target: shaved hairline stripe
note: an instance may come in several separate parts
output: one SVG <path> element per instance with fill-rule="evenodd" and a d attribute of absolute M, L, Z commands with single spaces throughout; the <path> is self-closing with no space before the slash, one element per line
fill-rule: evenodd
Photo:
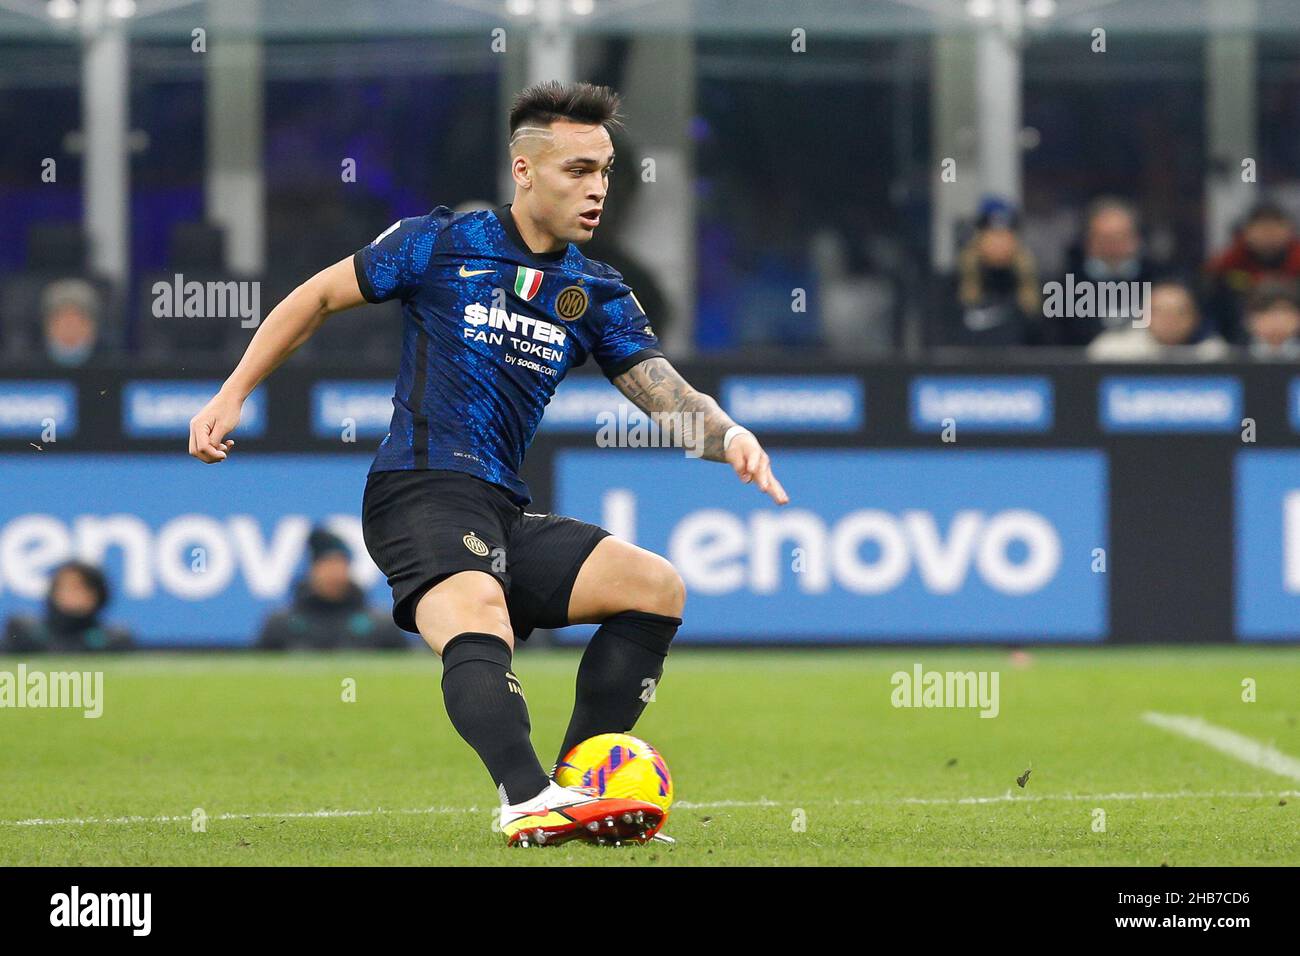
<path fill-rule="evenodd" d="M 548 128 L 542 127 L 528 127 L 519 127 L 511 137 L 510 143 L 513 144 L 518 139 L 526 135 L 543 136 L 554 138 L 554 131 Z"/>
<path fill-rule="evenodd" d="M 541 127 L 521 126 L 512 134 L 508 144 L 511 148 L 520 140 L 529 137 L 540 137 L 550 139 L 555 139 L 555 133 L 553 129 L 546 127 Z"/>

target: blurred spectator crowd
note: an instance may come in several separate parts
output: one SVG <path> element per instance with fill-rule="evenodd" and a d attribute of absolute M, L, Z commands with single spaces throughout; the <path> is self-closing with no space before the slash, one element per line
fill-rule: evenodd
<path fill-rule="evenodd" d="M 256 650 L 291 651 L 408 649 L 412 643 L 387 612 L 369 606 L 364 593 L 351 577 L 352 552 L 340 537 L 319 526 L 309 535 L 305 570 L 293 587 L 289 605 L 268 615 L 253 643 Z M 103 570 L 84 561 L 70 560 L 54 569 L 41 613 L 12 615 L 0 632 L 0 654 L 80 653 L 137 650 L 137 640 L 128 630 L 105 621 L 105 612 L 112 596 Z"/>
<path fill-rule="evenodd" d="M 930 340 L 932 344 L 978 346 L 1060 346 L 1084 348 L 1089 359 L 1106 362 L 1171 360 L 1208 361 L 1232 358 L 1295 359 L 1300 353 L 1300 242 L 1293 219 L 1280 204 L 1265 199 L 1250 209 L 1227 247 L 1200 265 L 1161 261 L 1150 253 L 1136 207 L 1117 197 L 1099 197 L 1085 210 L 1081 235 L 1065 256 L 1062 275 L 1040 275 L 1038 259 L 1023 236 L 1017 211 L 1002 200 L 986 197 L 971 233 L 961 249 L 955 275 L 939 279 Z"/>
<path fill-rule="evenodd" d="M 25 267 L 0 278 L 0 360 L 25 367 L 78 368 L 106 360 L 136 359 L 153 364 L 208 357 L 232 363 L 243 352 L 257 325 L 232 309 L 233 304 L 256 302 L 258 321 L 301 281 L 372 239 L 385 212 L 361 209 L 349 216 L 308 206 L 293 217 L 301 233 L 272 229 L 267 259 L 276 265 L 271 275 L 244 275 L 227 263 L 225 231 L 207 223 L 180 222 L 169 229 L 162 267 L 137 276 L 124 288 L 97 274 L 90 264 L 88 245 L 79 223 L 37 222 L 28 228 Z M 351 361 L 391 362 L 400 345 L 400 304 L 390 303 L 333 317 L 290 361 L 301 362 L 334 357 Z M 217 300 L 207 297 L 196 314 L 175 315 L 175 306 L 192 283 L 220 291 Z"/>
<path fill-rule="evenodd" d="M 986 197 L 961 242 L 952 275 L 917 269 L 896 243 L 880 240 L 869 269 L 854 268 L 832 231 L 815 233 L 800 250 L 785 249 L 773 238 L 771 261 L 752 262 L 740 327 L 713 341 L 711 323 L 715 291 L 706 266 L 711 254 L 726 258 L 707 229 L 702 232 L 695 340 L 700 348 L 804 347 L 858 355 L 888 355 L 901 347 L 906 312 L 919 324 L 922 347 L 1076 347 L 1096 361 L 1218 360 L 1231 358 L 1290 359 L 1300 356 L 1300 242 L 1294 217 L 1281 204 L 1265 198 L 1247 212 L 1228 245 L 1204 262 L 1168 261 L 1155 253 L 1136 207 L 1127 200 L 1103 195 L 1079 212 L 1079 233 L 1066 250 L 1035 248 L 1022 227 L 1020 211 L 998 197 Z M 207 223 L 173 224 L 161 268 L 139 277 L 123 290 L 93 273 L 81 227 L 74 223 L 34 223 L 28 229 L 26 267 L 0 278 L 0 357 L 14 366 L 72 368 L 126 356 L 152 363 L 213 358 L 231 362 L 241 354 L 256 326 L 229 312 L 177 316 L 159 313 L 159 297 L 172 297 L 179 283 L 229 287 L 234 297 L 255 284 L 260 319 L 303 279 L 367 241 L 388 214 L 384 209 L 305 203 L 286 195 L 272 217 L 267 256 L 272 275 L 242 276 L 227 263 L 224 231 Z M 391 368 L 400 342 L 399 303 L 334 315 L 290 361 L 340 360 L 355 365 Z M 583 251 L 622 270 L 663 331 L 676 321 L 652 272 L 643 265 L 644 252 L 621 244 L 613 232 L 594 241 Z M 803 309 L 790 304 L 803 285 L 811 286 Z M 1064 263 L 1049 274 L 1040 261 Z M 457 211 L 488 205 L 480 201 L 461 204 Z"/>

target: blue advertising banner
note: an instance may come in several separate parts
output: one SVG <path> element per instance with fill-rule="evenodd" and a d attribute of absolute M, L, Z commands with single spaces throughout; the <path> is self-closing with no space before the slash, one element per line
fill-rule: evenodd
<path fill-rule="evenodd" d="M 605 378 L 598 376 L 583 375 L 569 378 L 560 386 L 547 407 L 539 427 L 541 433 L 595 435 L 606 423 L 621 422 L 624 427 L 652 427 L 646 416 Z"/>
<path fill-rule="evenodd" d="M 943 638 L 1099 641 L 1108 627 L 1108 577 L 1097 568 L 1098 550 L 1107 548 L 1108 475 L 1105 456 L 1099 451 L 868 450 L 777 450 L 772 451 L 777 473 L 792 501 L 780 509 L 754 487 L 741 484 L 726 465 L 689 460 L 679 454 L 634 450 L 558 451 L 555 470 L 557 510 L 604 526 L 620 536 L 668 557 L 684 579 L 689 597 L 680 640 L 834 641 Z"/>
<path fill-rule="evenodd" d="M 720 404 L 736 421 L 749 427 L 769 431 L 800 431 L 823 432 L 856 431 L 862 427 L 864 419 L 863 383 L 857 377 L 803 375 L 799 376 L 732 376 L 722 379 Z"/>
<path fill-rule="evenodd" d="M 369 462 L 368 455 L 237 455 L 218 465 L 205 465 L 178 454 L 82 455 L 75 460 L 0 454 L 0 618 L 41 609 L 53 567 L 74 556 L 104 567 L 114 596 L 104 620 L 129 627 L 142 644 L 246 645 L 252 642 L 265 615 L 288 601 L 297 576 L 305 569 L 306 539 L 315 523 L 323 523 L 346 540 L 353 554 L 353 577 L 379 608 L 390 608 L 390 591 L 365 550 L 360 524 L 361 501 Z"/>
<path fill-rule="evenodd" d="M 1235 463 L 1236 531 L 1235 619 L 1240 640 L 1294 639 L 1300 635 L 1300 451 L 1254 450 L 1237 454 Z"/>
<path fill-rule="evenodd" d="M 219 390 L 222 382 L 216 379 L 207 381 L 132 381 L 125 384 L 123 392 L 123 431 L 130 438 L 188 438 L 190 421 Z M 266 410 L 263 390 L 258 388 L 244 402 L 237 434 L 247 438 L 260 437 L 266 431 Z"/>
<path fill-rule="evenodd" d="M 1125 432 L 1224 432 L 1239 429 L 1242 415 L 1242 387 L 1239 378 L 1224 376 L 1109 376 L 1099 383 L 1099 416 L 1103 431 L 1110 433 Z"/>
<path fill-rule="evenodd" d="M 11 380 L 0 383 L 0 436 L 22 438 L 32 442 L 39 441 L 52 423 L 54 440 L 75 435 L 77 428 L 77 397 L 74 385 L 68 381 Z"/>
<path fill-rule="evenodd" d="M 928 375 L 915 377 L 910 384 L 910 418 L 913 430 L 922 433 L 939 433 L 951 422 L 959 435 L 963 432 L 1028 433 L 1050 432 L 1054 423 L 1054 385 L 1046 376 L 984 376 Z"/>
<path fill-rule="evenodd" d="M 311 395 L 311 417 L 313 434 L 319 438 L 337 438 L 346 433 L 362 438 L 384 437 L 388 432 L 394 408 L 394 384 L 389 381 L 328 381 L 314 383 Z"/>

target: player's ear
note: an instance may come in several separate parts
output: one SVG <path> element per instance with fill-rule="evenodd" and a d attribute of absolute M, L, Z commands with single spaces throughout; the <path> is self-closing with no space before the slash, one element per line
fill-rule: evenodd
<path fill-rule="evenodd" d="M 527 157 L 522 154 L 518 154 L 512 162 L 512 171 L 513 177 L 518 184 L 527 187 L 531 187 L 531 171 L 530 164 Z"/>

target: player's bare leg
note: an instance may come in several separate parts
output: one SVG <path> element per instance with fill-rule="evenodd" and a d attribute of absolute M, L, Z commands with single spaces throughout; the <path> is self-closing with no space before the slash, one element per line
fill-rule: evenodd
<path fill-rule="evenodd" d="M 424 640 L 444 661 L 442 685 L 446 709 L 455 729 L 479 755 L 497 784 L 503 805 L 501 825 L 509 843 L 519 845 L 559 843 L 575 837 L 642 841 L 651 837 L 662 820 L 662 812 L 650 804 L 632 800 L 598 799 L 588 792 L 554 785 L 542 768 L 530 741 L 530 721 L 521 685 L 511 670 L 513 638 L 504 592 L 496 579 L 483 571 L 465 571 L 448 576 L 424 594 L 416 605 L 415 622 Z"/>
<path fill-rule="evenodd" d="M 685 587 L 678 572 L 666 558 L 612 536 L 602 539 L 584 562 L 574 583 L 568 610 L 570 623 L 600 623 L 613 616 L 626 611 L 638 611 L 680 618 L 685 602 Z"/>
<path fill-rule="evenodd" d="M 680 624 L 685 601 L 685 587 L 679 575 L 666 559 L 614 537 L 603 538 L 580 568 L 569 602 L 569 623 L 601 623 L 585 651 L 577 675 L 574 711 L 556 765 L 578 743 L 596 734 L 631 731 L 653 694 L 662 675 L 668 648 Z"/>
<path fill-rule="evenodd" d="M 417 604 L 415 612 L 416 625 L 422 637 L 432 650 L 441 657 L 447 644 L 459 634 L 470 631 L 495 635 L 513 651 L 514 642 L 505 595 L 499 582 L 488 573 L 469 570 L 450 575 L 426 592 Z"/>

